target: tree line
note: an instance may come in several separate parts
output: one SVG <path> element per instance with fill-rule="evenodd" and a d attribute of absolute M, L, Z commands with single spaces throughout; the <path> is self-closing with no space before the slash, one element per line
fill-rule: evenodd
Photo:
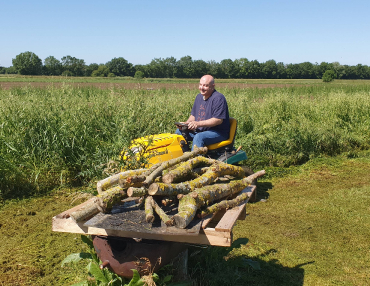
<path fill-rule="evenodd" d="M 256 60 L 250 60 L 243 58 L 233 60 L 229 59 L 225 59 L 219 62 L 213 61 L 193 60 L 191 56 L 184 56 L 178 60 L 174 57 L 162 58 L 154 58 L 149 64 L 143 65 L 134 65 L 122 57 L 114 58 L 104 64 L 93 63 L 88 66 L 83 59 L 79 59 L 68 55 L 63 57 L 59 60 L 52 56 L 47 57 L 44 62 L 34 53 L 30 51 L 18 54 L 12 61 L 13 66 L 7 68 L 0 66 L 0 73 L 5 74 L 71 76 L 81 76 L 104 77 L 126 76 L 140 78 L 198 78 L 205 74 L 211 74 L 217 78 L 240 79 L 321 79 L 328 70 L 334 79 L 370 79 L 370 66 L 359 64 L 354 66 L 346 65 L 342 65 L 338 62 L 328 63 L 329 62 L 314 63 L 306 62 L 295 64 L 286 64 L 273 60 L 269 60 L 261 63 Z"/>

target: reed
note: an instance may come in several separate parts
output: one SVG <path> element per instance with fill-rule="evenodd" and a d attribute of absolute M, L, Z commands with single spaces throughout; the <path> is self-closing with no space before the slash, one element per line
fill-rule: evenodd
<path fill-rule="evenodd" d="M 88 183 L 103 177 L 102 171 L 109 159 L 118 159 L 120 150 L 127 147 L 132 139 L 146 135 L 175 131 L 174 121 L 187 120 L 196 92 L 189 89 L 168 89 L 149 90 L 116 88 L 104 89 L 89 87 L 78 88 L 64 83 L 61 87 L 0 89 L 0 194 L 3 199 L 41 194 L 59 185 L 79 185 Z M 370 148 L 370 110 L 369 105 L 370 85 L 343 85 L 343 84 L 261 89 L 255 88 L 221 88 L 229 103 L 230 115 L 238 119 L 238 129 L 236 145 L 242 145 L 249 158 L 246 164 L 256 169 L 272 166 L 287 166 L 301 164 L 314 157 L 350 152 Z"/>

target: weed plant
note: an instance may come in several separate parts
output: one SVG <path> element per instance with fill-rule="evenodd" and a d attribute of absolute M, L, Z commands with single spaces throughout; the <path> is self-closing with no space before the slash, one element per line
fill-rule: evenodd
<path fill-rule="evenodd" d="M 175 131 L 174 122 L 184 120 L 188 118 L 197 91 L 188 89 L 163 89 L 153 90 L 116 88 L 104 89 L 88 87 L 80 88 L 65 84 L 58 88 L 51 86 L 47 88 L 17 88 L 0 91 L 0 196 L 4 199 L 40 194 L 58 185 L 81 185 L 102 178 L 105 165 L 110 159 L 117 159 L 120 151 L 128 146 L 131 140 L 146 135 Z M 219 91 L 225 94 L 229 104 L 230 115 L 238 120 L 238 131 L 236 141 L 236 146 L 242 145 L 249 158 L 246 163 L 254 169 L 276 166 L 286 167 L 303 163 L 314 157 L 335 155 L 344 152 L 356 153 L 359 149 L 368 149 L 370 144 L 370 105 L 369 101 L 370 85 L 329 85 L 258 89 L 219 88 Z"/>

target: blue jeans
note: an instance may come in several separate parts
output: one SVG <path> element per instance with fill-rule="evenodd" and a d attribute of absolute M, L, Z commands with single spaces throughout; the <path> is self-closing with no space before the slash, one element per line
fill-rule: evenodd
<path fill-rule="evenodd" d="M 190 136 L 193 142 L 192 147 L 192 151 L 194 150 L 194 146 L 201 147 L 207 146 L 216 143 L 223 141 L 228 139 L 228 136 L 224 136 L 217 132 L 216 131 L 208 130 L 209 131 L 197 132 L 189 132 L 189 136 Z M 179 135 L 182 135 L 181 131 L 178 128 L 175 133 Z"/>

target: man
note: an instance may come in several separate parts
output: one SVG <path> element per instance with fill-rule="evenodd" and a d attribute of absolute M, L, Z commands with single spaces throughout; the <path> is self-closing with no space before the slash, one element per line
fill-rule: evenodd
<path fill-rule="evenodd" d="M 193 140 L 192 149 L 193 150 L 195 146 L 202 147 L 229 139 L 230 126 L 228 106 L 224 95 L 215 90 L 214 78 L 210 75 L 205 75 L 200 79 L 199 88 L 200 93 L 196 96 L 191 113 L 191 114 L 185 123 L 188 124 L 189 134 L 191 138 L 187 138 L 187 140 Z M 177 129 L 175 134 L 181 134 L 181 130 Z"/>

